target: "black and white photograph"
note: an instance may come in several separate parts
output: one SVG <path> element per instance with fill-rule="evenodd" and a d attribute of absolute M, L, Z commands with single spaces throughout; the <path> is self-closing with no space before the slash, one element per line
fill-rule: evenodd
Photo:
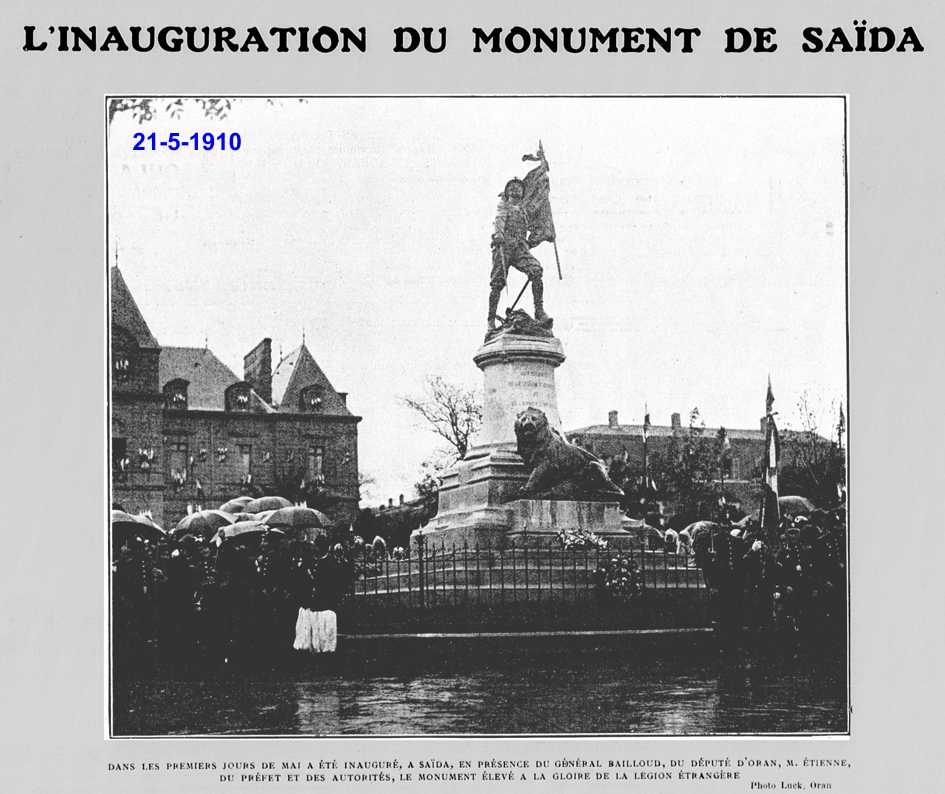
<path fill-rule="evenodd" d="M 106 553 L 110 736 L 847 735 L 849 545 L 857 541 L 847 513 L 847 104 L 844 96 L 112 96 L 105 99 L 110 544 Z"/>

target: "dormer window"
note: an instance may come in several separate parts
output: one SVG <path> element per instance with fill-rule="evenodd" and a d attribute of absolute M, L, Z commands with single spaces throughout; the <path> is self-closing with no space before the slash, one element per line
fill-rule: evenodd
<path fill-rule="evenodd" d="M 299 400 L 299 408 L 301 412 L 319 412 L 323 410 L 324 404 L 324 391 L 323 387 L 316 385 L 305 387 L 300 393 Z"/>
<path fill-rule="evenodd" d="M 246 411 L 250 409 L 251 404 L 249 383 L 244 382 L 240 382 L 234 384 L 228 388 L 225 394 L 225 408 L 229 411 Z"/>
<path fill-rule="evenodd" d="M 165 385 L 163 390 L 165 402 L 165 408 L 171 410 L 186 410 L 188 406 L 188 382 L 182 379 L 176 379 L 169 382 Z"/>

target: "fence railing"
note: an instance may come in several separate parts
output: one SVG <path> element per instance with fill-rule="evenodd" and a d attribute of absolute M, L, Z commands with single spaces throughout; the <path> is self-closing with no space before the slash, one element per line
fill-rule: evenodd
<path fill-rule="evenodd" d="M 425 538 L 389 555 L 383 548 L 363 547 L 354 557 L 355 573 L 352 596 L 384 596 L 418 608 L 440 603 L 475 602 L 479 600 L 582 599 L 591 591 L 600 592 L 621 572 L 632 577 L 641 590 L 704 589 L 705 581 L 689 554 L 635 547 L 623 549 L 587 545 L 567 548 L 557 539 L 533 538 L 526 544 L 497 546 L 485 545 L 449 544 Z"/>

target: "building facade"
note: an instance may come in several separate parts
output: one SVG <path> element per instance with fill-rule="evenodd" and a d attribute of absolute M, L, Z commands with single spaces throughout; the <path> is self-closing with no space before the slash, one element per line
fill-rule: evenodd
<path fill-rule="evenodd" d="M 624 455 L 628 466 L 642 471 L 644 454 L 643 426 L 619 424 L 617 411 L 609 411 L 607 424 L 586 426 L 565 432 L 568 439 L 603 459 Z M 726 428 L 726 436 L 729 442 L 728 463 L 725 480 L 734 484 L 747 483 L 757 475 L 757 468 L 763 456 L 766 436 L 762 417 L 759 429 Z M 683 426 L 680 413 L 673 413 L 669 425 L 652 425 L 647 429 L 647 455 L 665 452 L 672 437 L 681 438 L 688 430 L 688 426 Z M 719 428 L 705 427 L 702 432 L 703 439 L 716 439 Z"/>
<path fill-rule="evenodd" d="M 345 393 L 336 391 L 304 343 L 273 364 L 271 339 L 265 338 L 245 356 L 242 380 L 206 347 L 163 347 L 154 339 L 117 266 L 111 270 L 111 452 L 113 501 L 129 512 L 149 511 L 162 526 L 171 527 L 193 507 L 214 507 L 240 494 L 278 494 L 294 500 L 304 500 L 340 523 L 354 521 L 359 503 L 357 441 L 357 426 L 360 419 L 348 410 Z"/>
<path fill-rule="evenodd" d="M 727 447 L 724 459 L 715 475 L 718 488 L 746 510 L 755 508 L 760 497 L 761 465 L 765 455 L 765 418 L 760 418 L 759 429 L 726 428 Z M 620 424 L 617 411 L 609 411 L 607 424 L 586 426 L 566 432 L 568 439 L 596 455 L 609 464 L 612 459 L 622 459 L 634 483 L 638 483 L 644 468 L 643 426 Z M 650 465 L 660 456 L 667 456 L 673 438 L 681 441 L 689 431 L 688 425 L 683 425 L 680 413 L 672 413 L 669 425 L 651 424 L 647 430 L 646 454 Z M 710 443 L 715 443 L 720 429 L 706 427 L 701 430 L 701 438 Z M 791 431 L 781 431 L 782 441 L 792 437 Z M 662 492 L 662 484 L 654 481 L 650 487 Z M 674 504 L 668 501 L 664 507 L 672 513 Z"/>

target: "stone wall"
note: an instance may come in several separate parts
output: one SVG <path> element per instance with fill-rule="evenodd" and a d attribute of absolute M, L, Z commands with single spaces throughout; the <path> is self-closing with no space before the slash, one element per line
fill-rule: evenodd
<path fill-rule="evenodd" d="M 708 627 L 711 621 L 708 589 L 700 588 L 648 589 L 630 603 L 602 598 L 595 589 L 573 591 L 564 596 L 549 590 L 541 594 L 531 590 L 527 599 L 521 594 L 475 592 L 471 598 L 461 591 L 427 594 L 427 602 L 423 609 L 400 594 L 368 593 L 349 597 L 343 605 L 340 614 L 340 631 L 351 634 L 414 632 L 542 631 L 566 631 Z"/>

